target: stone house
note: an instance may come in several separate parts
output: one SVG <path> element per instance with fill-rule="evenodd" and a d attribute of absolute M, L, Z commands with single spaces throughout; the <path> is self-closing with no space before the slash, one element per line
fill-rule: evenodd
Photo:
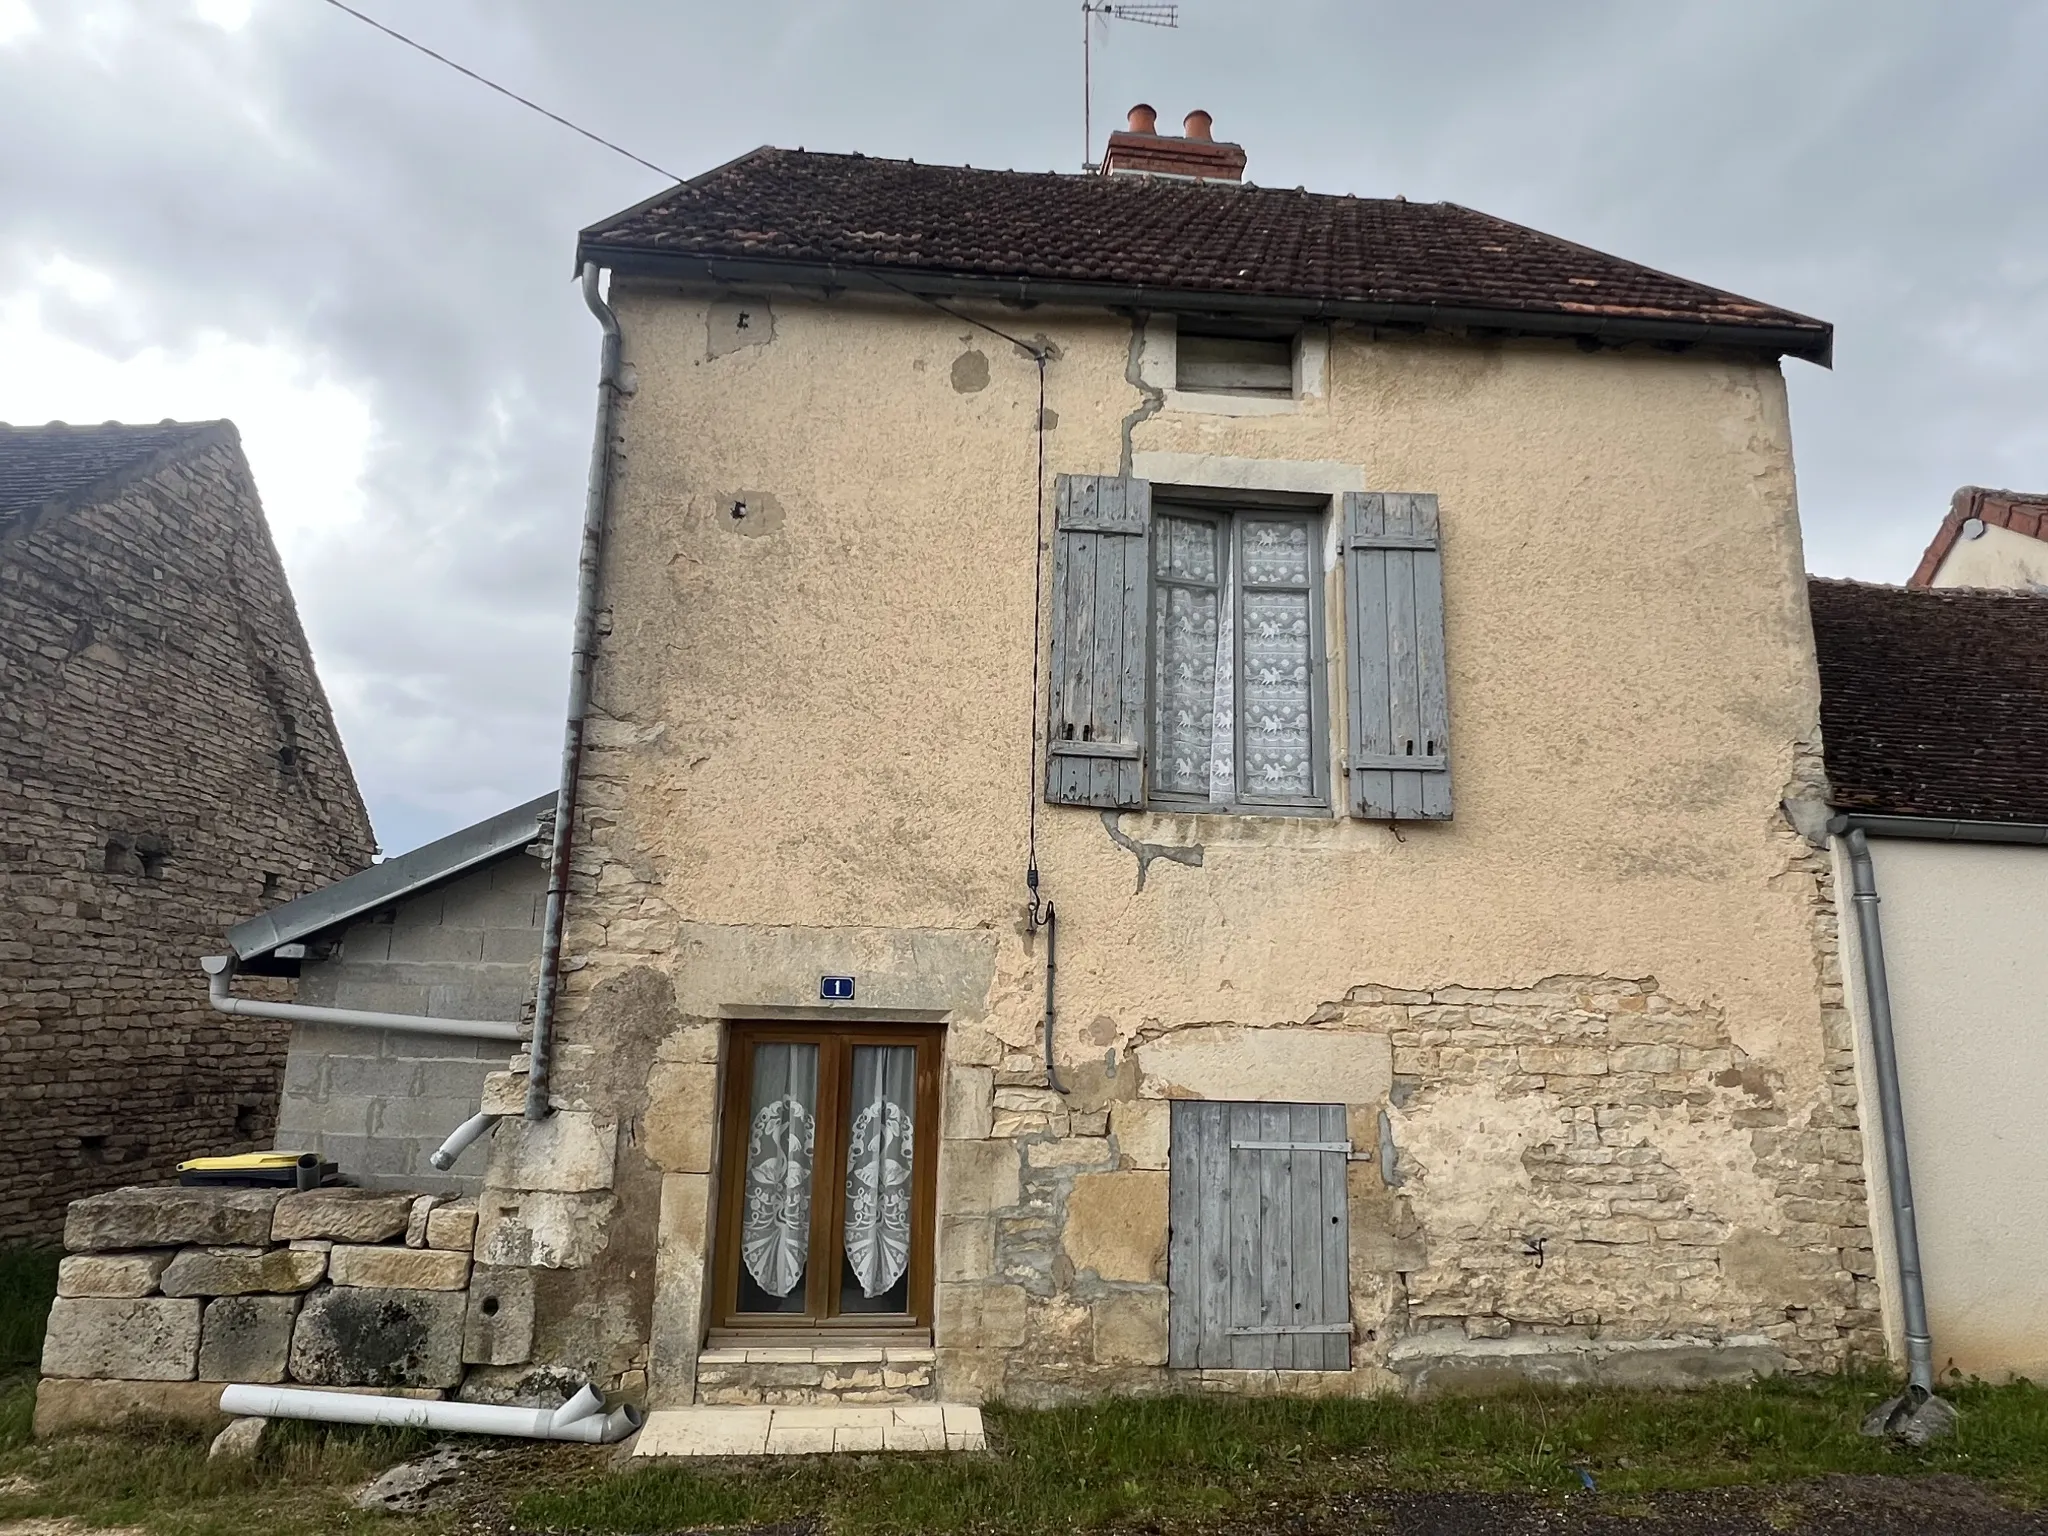
<path fill-rule="evenodd" d="M 1878 1103 L 1874 1005 L 1879 993 L 1892 1040 L 1926 1314 L 1927 1362 L 1939 1382 L 1952 1370 L 1993 1379 L 2048 1375 L 2048 1189 L 2039 1172 L 2048 1160 L 2048 1032 L 2042 1028 L 2041 999 L 2048 991 L 2048 951 L 2040 942 L 2040 915 L 2048 906 L 2048 598 L 2033 593 L 1963 588 L 1903 588 L 1816 579 L 1811 588 L 1839 889 L 1865 891 L 1872 946 L 1851 926 L 1845 948 L 1864 1102 Z M 1884 1198 L 1874 1199 L 1885 1325 L 1896 1355 L 1911 1357 L 1899 1238 Z M 1872 1190 L 1887 1189 L 1887 1148 L 1872 1115 Z"/>
<path fill-rule="evenodd" d="M 1907 584 L 1911 588 L 2006 587 L 2048 592 L 2048 497 L 1965 485 L 1955 493 L 1948 512 Z"/>
<path fill-rule="evenodd" d="M 368 864 L 373 834 L 320 683 L 233 424 L 165 422 L 155 425 L 0 427 L 0 1240 L 54 1237 L 69 1199 L 131 1181 L 166 1177 L 180 1158 L 270 1145 L 286 1036 L 276 1023 L 210 1014 L 191 977 L 222 929 L 257 903 L 307 891 Z"/>
<path fill-rule="evenodd" d="M 535 1047 L 486 1088 L 499 1121 L 479 1210 L 477 1262 L 534 1269 L 537 1360 L 591 1373 L 665 1410 L 915 1397 L 1036 1402 L 1130 1390 L 1369 1392 L 1514 1378 L 1652 1381 L 1832 1367 L 1884 1349 L 1829 857 L 1796 829 L 1827 815 L 1782 359 L 1828 362 L 1829 326 L 1452 205 L 1254 187 L 1199 113 L 1174 137 L 1137 113 L 1095 176 L 1010 173 L 764 148 L 585 230 L 578 254 L 620 336 L 601 439 L 593 694 L 578 764 L 560 999 Z"/>

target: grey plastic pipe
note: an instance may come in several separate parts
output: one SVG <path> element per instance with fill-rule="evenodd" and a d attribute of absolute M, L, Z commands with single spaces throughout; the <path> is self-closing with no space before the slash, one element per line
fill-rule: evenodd
<path fill-rule="evenodd" d="M 525 1113 L 529 1121 L 546 1119 L 550 1112 L 552 1041 L 583 740 L 596 652 L 596 613 L 611 480 L 611 450 L 619 382 L 621 334 L 617 319 L 599 290 L 600 268 L 592 261 L 582 267 L 582 296 L 602 328 L 598 411 L 587 487 L 572 638 L 572 659 L 558 794 L 552 835 Z"/>
<path fill-rule="evenodd" d="M 516 1041 L 523 1037 L 519 1025 L 511 1022 L 444 1018 L 296 1004 L 261 1002 L 232 996 L 233 961 L 231 956 L 206 956 L 200 964 L 209 977 L 209 1003 L 214 1011 L 230 1015 L 381 1029 L 440 1036 Z"/>
<path fill-rule="evenodd" d="M 364 1395 L 237 1383 L 223 1388 L 220 1410 L 231 1415 L 297 1419 L 321 1422 L 429 1428 L 441 1431 L 594 1443 L 613 1443 L 625 1439 L 641 1426 L 641 1415 L 628 1405 L 605 1413 L 602 1399 L 588 1383 L 565 1404 L 554 1410 Z"/>
<path fill-rule="evenodd" d="M 491 1129 L 502 1116 L 481 1111 L 467 1119 L 452 1132 L 438 1149 L 430 1155 L 429 1160 L 433 1167 L 442 1171 L 449 1171 L 467 1148 Z"/>
<path fill-rule="evenodd" d="M 1920 1249 L 1907 1146 L 1874 868 L 1865 831 L 1852 825 L 1845 834 L 1860 945 L 1862 978 L 1868 1007 L 1886 1163 L 1886 1175 L 1900 1277 L 1900 1293 L 1911 1386 L 1930 1395 L 1934 1391 L 1933 1351 L 1923 1285 Z"/>

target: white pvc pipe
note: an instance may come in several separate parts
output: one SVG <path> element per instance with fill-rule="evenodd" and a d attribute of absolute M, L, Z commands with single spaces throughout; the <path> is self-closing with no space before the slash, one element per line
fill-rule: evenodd
<path fill-rule="evenodd" d="M 230 956 L 208 956 L 201 960 L 202 968 L 209 973 L 209 1004 L 216 1011 L 224 1014 L 385 1029 L 420 1034 L 511 1041 L 524 1039 L 520 1026 L 511 1022 L 444 1018 L 296 1004 L 262 1002 L 233 997 L 230 990 L 233 972 Z"/>
<path fill-rule="evenodd" d="M 559 1408 L 553 1410 L 367 1395 L 272 1386 L 236 1384 L 223 1388 L 220 1411 L 235 1415 L 369 1425 L 430 1428 L 443 1431 L 590 1443 L 616 1443 L 639 1429 L 641 1416 L 628 1405 L 604 1413 L 602 1399 L 588 1384 Z"/>
<path fill-rule="evenodd" d="M 468 1147 L 494 1126 L 500 1115 L 481 1111 L 462 1122 L 428 1159 L 434 1168 L 444 1171 L 449 1170 Z"/>

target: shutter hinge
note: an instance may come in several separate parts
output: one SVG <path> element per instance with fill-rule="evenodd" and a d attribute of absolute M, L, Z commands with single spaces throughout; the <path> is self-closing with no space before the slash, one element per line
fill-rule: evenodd
<path fill-rule="evenodd" d="M 1347 1321 L 1332 1323 L 1281 1325 L 1235 1326 L 1228 1328 L 1228 1334 L 1234 1336 L 1261 1335 L 1323 1335 L 1340 1334 L 1348 1336 L 1353 1335 L 1353 1323 Z"/>
<path fill-rule="evenodd" d="M 1349 1156 L 1354 1152 L 1350 1141 L 1332 1142 L 1242 1141 L 1234 1140 L 1230 1142 L 1230 1150 L 1275 1150 L 1341 1153 Z"/>

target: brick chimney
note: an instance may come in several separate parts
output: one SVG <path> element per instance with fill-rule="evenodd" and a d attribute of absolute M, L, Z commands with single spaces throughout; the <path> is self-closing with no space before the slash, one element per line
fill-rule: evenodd
<path fill-rule="evenodd" d="M 1141 103 L 1130 110 L 1126 129 L 1111 133 L 1100 169 L 1102 174 L 1158 174 L 1209 180 L 1241 181 L 1247 157 L 1240 145 L 1213 140 L 1211 114 L 1198 109 L 1185 116 L 1183 137 L 1157 133 L 1157 114 L 1151 106 Z"/>

